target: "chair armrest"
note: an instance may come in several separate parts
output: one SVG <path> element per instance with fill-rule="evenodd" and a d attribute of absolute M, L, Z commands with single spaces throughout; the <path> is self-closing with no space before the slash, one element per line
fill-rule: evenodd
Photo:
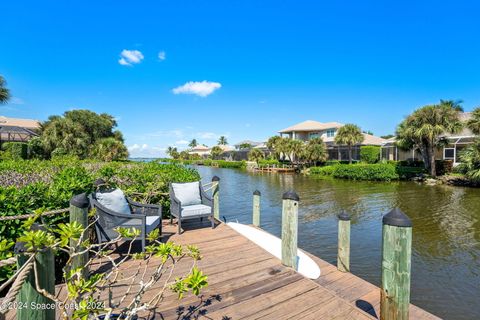
<path fill-rule="evenodd" d="M 211 196 L 209 196 L 202 186 L 200 186 L 200 190 L 201 200 L 202 204 L 212 207 L 213 207 L 213 201 Z"/>

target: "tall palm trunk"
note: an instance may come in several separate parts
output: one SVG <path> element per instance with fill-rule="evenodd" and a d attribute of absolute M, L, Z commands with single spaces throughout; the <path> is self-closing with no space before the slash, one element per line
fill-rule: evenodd
<path fill-rule="evenodd" d="M 433 145 L 430 148 L 430 173 L 432 177 L 436 177 L 436 173 L 435 156 L 435 149 Z"/>

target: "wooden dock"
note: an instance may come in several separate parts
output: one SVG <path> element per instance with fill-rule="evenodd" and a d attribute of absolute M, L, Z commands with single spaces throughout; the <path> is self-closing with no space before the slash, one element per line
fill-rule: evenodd
<path fill-rule="evenodd" d="M 199 297 L 189 294 L 179 301 L 175 293 L 168 292 L 158 308 L 140 315 L 146 319 L 326 319 L 377 319 L 379 315 L 379 303 L 380 289 L 350 273 L 339 272 L 336 267 L 317 257 L 311 256 L 321 268 L 321 277 L 315 281 L 305 278 L 293 270 L 282 265 L 281 261 L 222 223 L 211 229 L 208 222 L 186 222 L 184 234 L 176 235 L 176 225 L 171 226 L 164 220 L 163 241 L 173 241 L 178 244 L 195 244 L 201 250 L 202 258 L 197 265 L 208 277 L 208 287 L 202 291 Z M 410 319 L 439 319 L 433 315 L 417 307 L 410 305 Z M 139 265 L 136 259 L 121 265 L 127 275 Z M 155 287 L 145 294 L 144 300 L 151 298 L 164 285 L 161 280 Z M 174 271 L 180 275 L 188 270 L 190 263 L 181 261 Z M 114 289 L 113 297 L 119 299 L 125 288 L 119 288 L 117 293 Z M 100 269 L 105 268 L 105 262 L 99 261 L 92 267 Z M 57 291 L 60 296 L 65 295 L 65 288 L 59 284 Z M 149 270 L 153 270 L 157 264 L 154 258 L 149 265 Z M 15 319 L 13 310 L 7 314 L 7 319 Z M 57 311 L 57 318 L 61 317 Z"/>
<path fill-rule="evenodd" d="M 295 173 L 297 169 L 297 168 L 291 166 L 287 166 L 283 165 L 284 166 L 272 166 L 256 167 L 255 166 L 254 171 L 261 172 L 283 173 Z"/>

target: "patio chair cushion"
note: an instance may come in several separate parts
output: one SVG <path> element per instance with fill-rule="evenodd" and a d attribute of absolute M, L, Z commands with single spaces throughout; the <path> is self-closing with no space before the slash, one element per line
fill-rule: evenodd
<path fill-rule="evenodd" d="M 110 192 L 96 193 L 96 199 L 100 204 L 108 209 L 117 213 L 126 214 L 131 214 L 130 208 L 123 191 L 118 188 Z"/>
<path fill-rule="evenodd" d="M 195 205 L 201 204 L 201 199 L 199 181 L 188 183 L 172 183 L 172 187 L 176 198 L 180 201 L 182 206 L 186 206 Z"/>
<path fill-rule="evenodd" d="M 146 219 L 146 231 L 147 235 L 149 233 L 156 228 L 157 228 L 161 221 L 159 216 L 147 216 Z"/>
<path fill-rule="evenodd" d="M 206 215 L 211 214 L 212 210 L 211 207 L 201 204 L 195 204 L 197 205 L 183 206 L 182 207 L 182 211 L 181 216 L 184 217 L 192 217 L 202 215 Z"/>

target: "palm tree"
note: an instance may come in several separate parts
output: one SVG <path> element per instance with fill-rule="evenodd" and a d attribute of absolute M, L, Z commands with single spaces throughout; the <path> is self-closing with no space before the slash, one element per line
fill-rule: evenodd
<path fill-rule="evenodd" d="M 322 138 L 321 137 L 317 137 L 309 140 L 305 146 L 303 156 L 305 160 L 309 163 L 314 164 L 317 162 L 322 162 L 326 160 L 327 159 L 327 155 L 326 146 Z"/>
<path fill-rule="evenodd" d="M 477 107 L 472 113 L 472 115 L 470 119 L 468 120 L 467 125 L 470 130 L 476 135 L 480 135 L 480 107 Z"/>
<path fill-rule="evenodd" d="M 166 152 L 170 157 L 174 159 L 178 158 L 178 151 L 176 147 L 173 147 L 169 146 L 166 151 Z"/>
<path fill-rule="evenodd" d="M 61 117 L 56 119 L 48 124 L 44 129 L 41 136 L 42 142 L 47 155 L 51 155 L 52 152 L 57 149 L 67 150 L 69 154 L 76 155 L 82 158 L 82 157 L 86 156 L 90 145 L 90 140 L 88 135 L 83 131 L 83 127 L 78 123 L 73 122 L 72 120 Z"/>
<path fill-rule="evenodd" d="M 218 145 L 226 145 L 228 144 L 227 139 L 225 136 L 220 136 L 219 140 L 218 141 Z"/>
<path fill-rule="evenodd" d="M 345 145 L 348 147 L 349 159 L 349 163 L 352 164 L 352 148 L 354 145 L 362 143 L 364 139 L 364 135 L 362 133 L 361 128 L 354 124 L 346 124 L 338 130 L 334 140 L 336 144 L 341 145 Z"/>
<path fill-rule="evenodd" d="M 191 140 L 189 144 L 190 149 L 191 148 L 195 148 L 198 144 L 196 139 L 195 138 Z"/>
<path fill-rule="evenodd" d="M 425 167 L 430 173 L 431 176 L 436 177 L 435 160 L 435 150 L 446 143 L 444 136 L 446 133 L 452 134 L 457 133 L 462 130 L 463 125 L 460 120 L 459 115 L 462 110 L 460 106 L 449 101 L 445 101 L 441 100 L 439 104 L 433 105 L 427 105 L 416 110 L 410 115 L 398 126 L 396 134 L 397 138 L 397 146 L 402 149 L 409 150 L 414 148 L 419 150 L 424 161 Z"/>
<path fill-rule="evenodd" d="M 0 77 L 0 104 L 4 104 L 7 103 L 10 98 L 10 93 L 8 88 L 6 88 L 6 83 L 5 79 L 1 76 Z"/>
<path fill-rule="evenodd" d="M 250 161 L 254 161 L 257 162 L 264 159 L 264 154 L 261 150 L 253 148 L 253 149 L 250 150 L 248 154 L 248 158 Z"/>
<path fill-rule="evenodd" d="M 98 140 L 92 148 L 90 155 L 94 158 L 98 159 L 102 161 L 112 161 L 123 160 L 128 157 L 128 150 L 122 142 L 118 140 L 113 137 L 108 137 L 110 138 L 105 138 Z"/>
<path fill-rule="evenodd" d="M 210 156 L 211 154 L 212 159 L 218 158 L 223 152 L 223 150 L 222 148 L 218 146 L 214 146 L 210 151 Z"/>
<path fill-rule="evenodd" d="M 290 161 L 291 160 L 298 162 L 300 158 L 300 157 L 304 151 L 304 147 L 305 145 L 303 141 L 294 139 L 289 139 L 288 144 L 288 150 L 291 157 Z"/>
<path fill-rule="evenodd" d="M 282 138 L 279 136 L 273 136 L 269 138 L 266 144 L 267 147 L 274 156 L 275 158 L 279 159 L 280 157 L 280 153 L 278 150 L 279 144 Z"/>

